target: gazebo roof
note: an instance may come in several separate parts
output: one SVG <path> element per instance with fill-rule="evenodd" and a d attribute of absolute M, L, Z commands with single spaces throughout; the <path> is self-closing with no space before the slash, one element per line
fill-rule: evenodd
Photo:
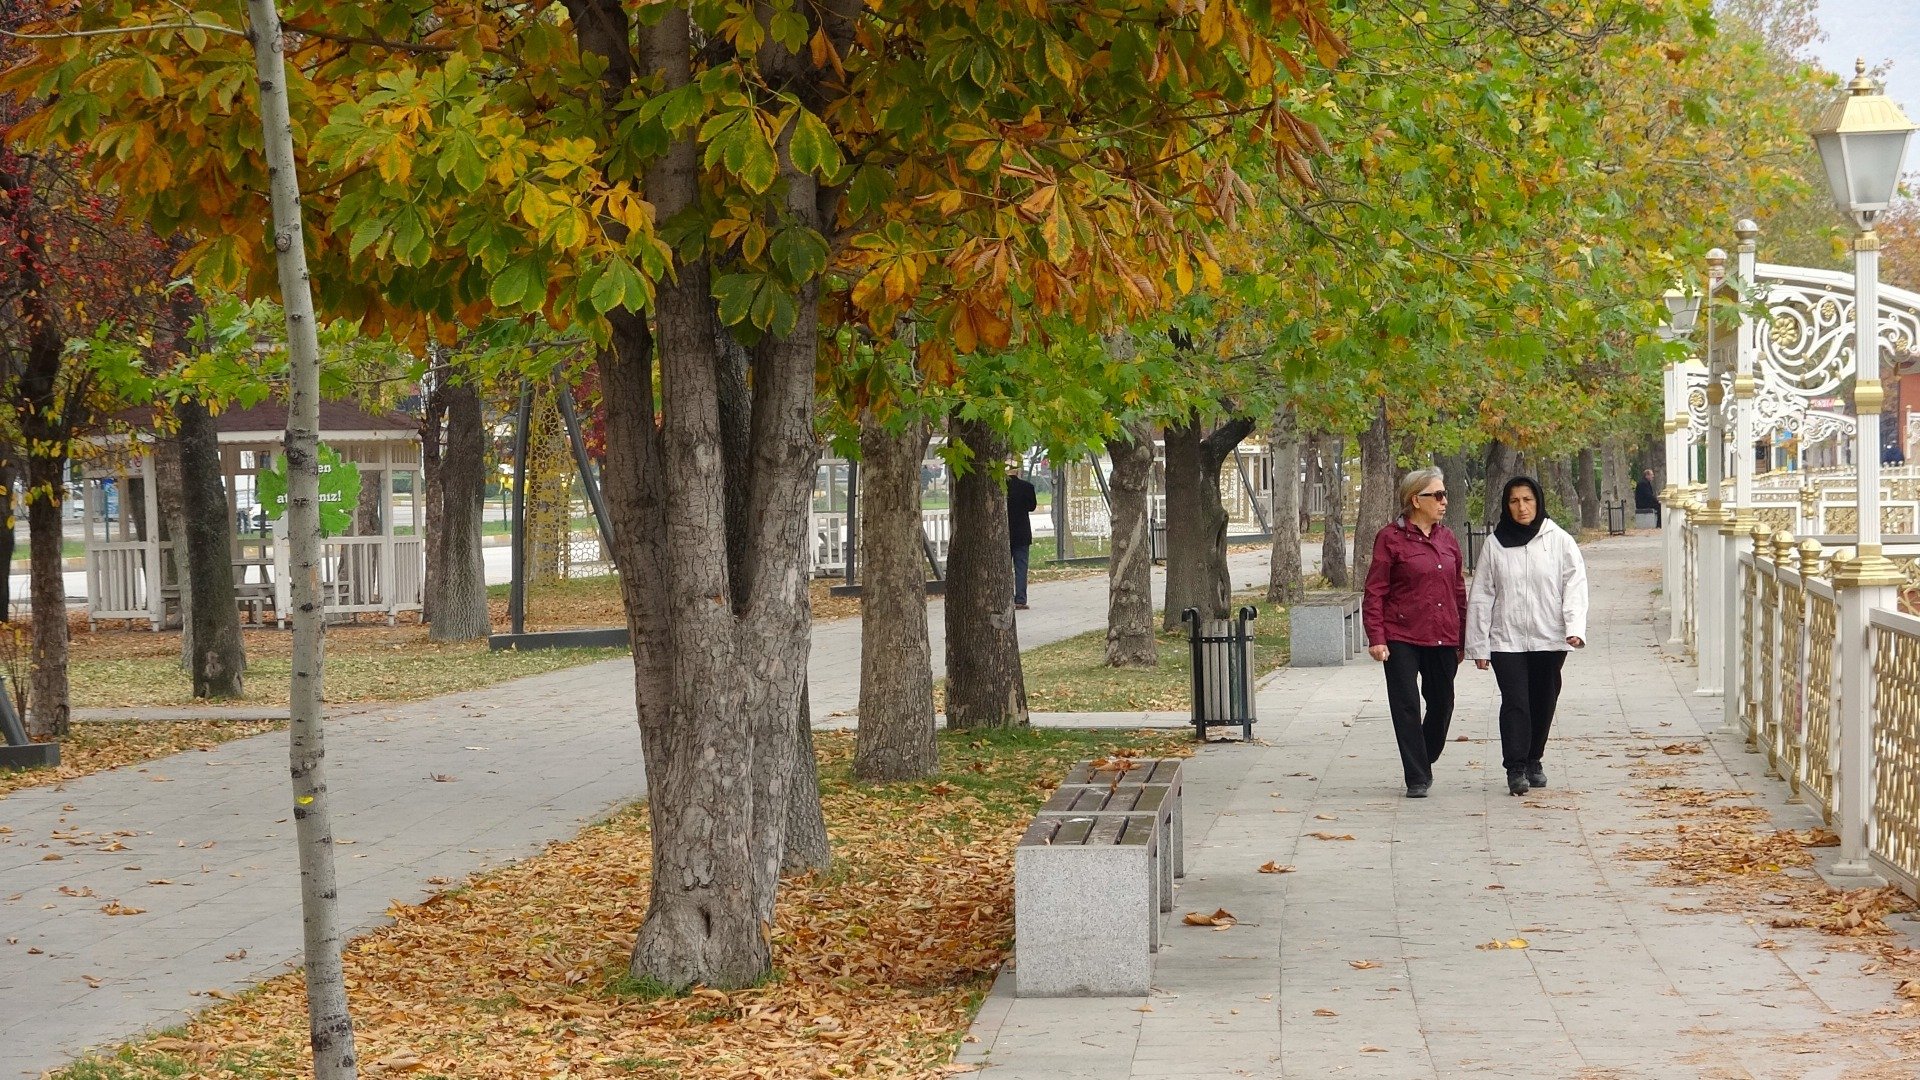
<path fill-rule="evenodd" d="M 398 412 L 371 413 L 351 401 L 322 399 L 319 409 L 319 436 L 325 442 L 410 442 L 418 439 L 418 422 L 406 414 Z M 282 437 L 286 428 L 288 408 L 284 401 L 270 399 L 253 406 L 225 408 L 212 418 L 219 441 L 224 444 L 277 443 Z M 143 408 L 119 413 L 117 419 L 149 432 L 153 427 L 151 410 Z"/>

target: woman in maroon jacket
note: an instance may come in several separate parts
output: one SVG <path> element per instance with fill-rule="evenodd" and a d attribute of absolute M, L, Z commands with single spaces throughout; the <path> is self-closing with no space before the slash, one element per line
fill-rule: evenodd
<path fill-rule="evenodd" d="M 1365 590 L 1363 617 L 1372 659 L 1384 663 L 1388 700 L 1409 798 L 1426 798 L 1432 781 L 1432 766 L 1444 749 L 1454 703 L 1454 676 L 1461 658 L 1466 595 L 1460 548 L 1454 535 L 1442 522 L 1448 497 L 1442 473 L 1437 467 L 1410 471 L 1398 488 L 1405 513 L 1376 534 Z M 1422 697 L 1426 708 L 1424 721 L 1421 714 Z"/>

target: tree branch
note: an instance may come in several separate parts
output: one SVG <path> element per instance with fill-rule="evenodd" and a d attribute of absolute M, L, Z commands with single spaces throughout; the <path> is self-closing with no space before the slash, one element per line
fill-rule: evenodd
<path fill-rule="evenodd" d="M 396 51 L 422 53 L 453 53 L 456 47 L 449 44 L 434 44 L 401 42 L 383 38 L 349 35 L 328 31 L 320 28 L 298 25 L 286 20 L 281 21 L 283 31 L 348 45 L 363 45 Z"/>

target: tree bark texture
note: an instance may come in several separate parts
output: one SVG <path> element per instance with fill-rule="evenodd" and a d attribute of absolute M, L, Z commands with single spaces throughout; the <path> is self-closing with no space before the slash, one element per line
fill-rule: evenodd
<path fill-rule="evenodd" d="M 1295 406 L 1289 403 L 1276 414 L 1269 436 L 1272 459 L 1273 504 L 1271 518 L 1273 538 L 1266 598 L 1273 603 L 1293 604 L 1304 595 L 1304 579 L 1301 562 L 1300 509 L 1301 503 L 1301 439 Z"/>
<path fill-rule="evenodd" d="M 1106 655 L 1107 666 L 1156 668 L 1158 653 L 1154 622 L 1155 611 L 1151 588 L 1152 557 L 1150 495 L 1155 450 L 1152 426 L 1142 420 L 1126 425 L 1126 434 L 1107 443 L 1112 465 L 1109 487 L 1112 523 L 1109 568 L 1109 604 Z"/>
<path fill-rule="evenodd" d="M 190 620 L 193 649 L 190 670 L 195 698 L 230 698 L 243 696 L 245 663 L 233 577 L 234 523 L 223 482 L 217 432 L 210 413 L 201 402 L 188 398 L 176 404 L 187 556 L 184 578 L 190 579 L 191 606 L 183 611 L 183 623 Z"/>
<path fill-rule="evenodd" d="M 10 622 L 12 612 L 11 569 L 16 547 L 15 486 L 19 479 L 18 468 L 11 459 L 9 447 L 5 453 L 0 453 L 0 526 L 0 566 L 9 567 L 9 573 L 0 578 L 0 623 Z"/>
<path fill-rule="evenodd" d="M 970 467 L 955 478 L 952 512 L 953 536 L 949 551 L 946 602 L 946 712 L 948 729 L 1013 727 L 1027 724 L 1028 715 L 1013 604 L 1013 578 L 1006 497 L 1000 468 L 1008 450 L 1003 440 L 987 423 L 956 418 L 950 423 L 950 438 L 970 450 Z"/>
<path fill-rule="evenodd" d="M 29 736 L 36 741 L 63 739 L 67 735 L 70 717 L 68 671 L 69 639 L 64 585 L 62 511 L 62 469 L 65 455 L 35 454 L 28 457 L 28 503 L 32 629 L 32 668 L 27 725 Z"/>
<path fill-rule="evenodd" d="M 1488 443 L 1485 451 L 1483 524 L 1490 528 L 1500 521 L 1502 492 L 1507 481 L 1518 474 L 1519 465 L 1518 456 L 1514 447 L 1496 438 Z"/>
<path fill-rule="evenodd" d="M 1373 421 L 1361 434 L 1362 480 L 1360 501 L 1354 532 L 1354 580 L 1366 582 L 1375 535 L 1401 513 L 1402 508 L 1398 503 L 1398 472 L 1393 456 L 1385 400 L 1377 401 Z"/>
<path fill-rule="evenodd" d="M 1465 530 L 1471 518 L 1468 494 L 1472 487 L 1471 456 L 1465 452 L 1456 453 L 1435 455 L 1435 464 L 1442 469 L 1450 498 L 1446 508 L 1444 522 L 1465 544 Z"/>
<path fill-rule="evenodd" d="M 1548 474 L 1547 483 L 1554 499 L 1558 504 L 1556 517 L 1564 524 L 1569 524 L 1578 517 L 1580 506 L 1579 494 L 1575 486 L 1574 474 L 1571 462 L 1566 456 L 1547 459 L 1543 462 L 1543 471 Z"/>
<path fill-rule="evenodd" d="M 442 543 L 444 482 L 441 472 L 446 436 L 446 389 L 452 373 L 444 349 L 436 344 L 428 347 L 432 362 L 424 386 L 419 430 L 421 445 L 420 481 L 423 494 L 423 550 L 425 569 L 421 619 L 431 626 L 439 611 L 439 594 L 446 576 Z"/>
<path fill-rule="evenodd" d="M 293 632 L 289 736 L 290 773 L 301 879 L 305 977 L 315 1080 L 351 1080 L 358 1075 L 355 1042 L 341 959 L 343 939 L 339 918 L 321 712 L 324 647 L 324 617 L 321 593 L 318 470 L 319 347 L 305 251 L 280 20 L 274 0 L 247 0 L 250 35 L 255 52 L 264 146 L 271 176 L 270 190 L 279 283 L 288 339 L 290 389 L 285 447 L 288 485 L 287 527 Z"/>
<path fill-rule="evenodd" d="M 482 540 L 486 474 L 486 435 L 477 388 L 465 382 L 451 382 L 437 389 L 444 400 L 446 453 L 437 474 L 438 517 L 440 570 L 434 620 L 429 627 L 429 639 L 444 641 L 469 640 L 487 637 L 491 629 L 486 592 Z"/>
<path fill-rule="evenodd" d="M 920 468 L 929 440 L 927 424 L 918 418 L 896 433 L 867 411 L 861 417 L 861 672 L 854 773 L 861 780 L 886 782 L 930 777 L 938 771 L 925 592 L 926 573 L 921 531 Z"/>
<path fill-rule="evenodd" d="M 1344 446 L 1341 438 L 1315 435 L 1312 440 L 1320 465 L 1319 473 L 1324 489 L 1324 512 L 1322 554 L 1322 574 L 1333 589 L 1347 589 L 1352 587 L 1353 578 L 1349 567 L 1344 520 L 1345 509 Z"/>
<path fill-rule="evenodd" d="M 1629 466 L 1624 440 L 1617 436 L 1607 440 L 1603 445 L 1602 488 L 1604 505 L 1609 506 L 1630 502 L 1634 485 Z M 1744 452 L 1752 453 L 1749 446 Z"/>
<path fill-rule="evenodd" d="M 830 869 L 831 851 L 819 790 L 817 767 L 803 767 L 796 771 L 794 783 L 787 802 L 787 819 L 781 867 L 782 876 L 788 876 Z M 803 764 L 816 761 L 811 728 L 810 700 L 803 684 L 800 706 L 796 719 L 796 742 L 798 755 Z"/>
<path fill-rule="evenodd" d="M 1223 619 L 1229 616 L 1231 585 L 1226 558 L 1227 513 L 1221 501 L 1219 479 L 1223 463 L 1254 426 L 1250 419 L 1232 418 L 1209 434 L 1196 419 L 1164 429 L 1166 490 L 1166 589 L 1162 625 L 1167 631 L 1180 627 L 1182 611 L 1195 607 L 1203 619 Z"/>
<path fill-rule="evenodd" d="M 1579 519 L 1581 527 L 1587 529 L 1599 529 L 1602 525 L 1602 509 L 1596 467 L 1596 456 L 1592 447 L 1585 447 L 1576 454 L 1574 466 L 1574 481 L 1579 501 Z"/>
<path fill-rule="evenodd" d="M 163 567 L 162 581 L 175 587 L 180 620 L 182 669 L 190 673 L 193 667 L 192 582 L 188 567 L 186 509 L 180 445 L 177 437 L 157 439 L 153 447 L 157 507 L 160 526 Z"/>

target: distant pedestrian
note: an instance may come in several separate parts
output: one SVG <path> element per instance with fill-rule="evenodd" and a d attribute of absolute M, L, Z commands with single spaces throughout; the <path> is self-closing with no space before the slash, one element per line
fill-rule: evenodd
<path fill-rule="evenodd" d="M 1653 517 L 1653 527 L 1659 527 L 1661 506 L 1655 489 L 1654 472 L 1650 468 L 1644 470 L 1635 488 L 1635 506 L 1637 513 L 1651 513 Z"/>
<path fill-rule="evenodd" d="M 1033 485 L 1018 474 L 1019 465 L 1017 461 L 1010 466 L 1006 489 L 1009 526 L 1009 539 L 1014 571 L 1014 605 L 1017 610 L 1028 610 L 1027 590 L 1032 529 L 1029 515 L 1037 509 L 1037 494 Z"/>
<path fill-rule="evenodd" d="M 1540 485 L 1529 476 L 1511 478 L 1502 493 L 1502 518 L 1479 558 L 1467 610 L 1466 652 L 1480 671 L 1492 666 L 1502 698 L 1498 717 L 1509 792 L 1517 796 L 1548 785 L 1542 759 L 1562 685 L 1562 669 L 1569 649 L 1584 648 L 1588 607 L 1588 591 L 1583 558 L 1573 537 L 1548 518 Z"/>
<path fill-rule="evenodd" d="M 1466 599 L 1461 551 L 1455 536 L 1442 521 L 1449 496 L 1441 469 L 1425 468 L 1409 472 L 1398 487 L 1404 513 L 1377 533 L 1364 592 L 1363 617 L 1371 658 L 1384 663 L 1388 703 L 1402 763 L 1408 798 L 1427 798 L 1432 781 L 1432 766 L 1444 750 L 1454 704 L 1454 678 L 1461 656 Z"/>

